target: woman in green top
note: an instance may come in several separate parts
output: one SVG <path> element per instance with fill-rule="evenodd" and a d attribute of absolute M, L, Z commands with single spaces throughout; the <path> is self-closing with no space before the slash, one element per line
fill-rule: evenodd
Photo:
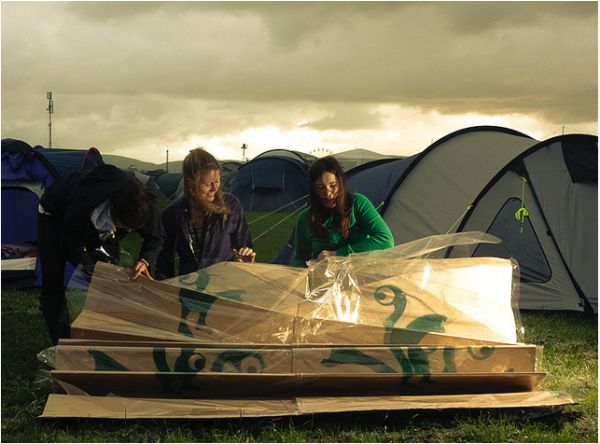
<path fill-rule="evenodd" d="M 395 244 L 392 233 L 369 199 L 358 193 L 351 194 L 347 191 L 345 174 L 335 158 L 329 156 L 316 160 L 309 170 L 310 190 L 310 206 L 301 211 L 296 222 L 295 235 L 295 255 L 292 261 L 293 266 L 306 266 L 306 261 L 313 259 L 321 260 L 329 256 L 345 256 L 349 254 L 389 248 Z"/>

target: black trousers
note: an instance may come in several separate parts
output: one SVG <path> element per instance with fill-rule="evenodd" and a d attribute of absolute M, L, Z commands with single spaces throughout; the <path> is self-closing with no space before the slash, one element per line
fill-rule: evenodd
<path fill-rule="evenodd" d="M 69 318 L 64 284 L 65 258 L 60 249 L 59 240 L 61 229 L 60 220 L 51 216 L 38 214 L 38 254 L 40 262 L 42 275 L 42 288 L 40 298 L 40 304 L 48 330 L 49 335 L 53 343 L 57 343 L 59 338 L 70 338 Z"/>

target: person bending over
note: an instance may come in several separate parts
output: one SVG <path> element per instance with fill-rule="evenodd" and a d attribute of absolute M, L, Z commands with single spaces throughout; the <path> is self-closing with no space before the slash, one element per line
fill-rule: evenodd
<path fill-rule="evenodd" d="M 393 235 L 381 216 L 367 197 L 358 193 L 348 193 L 346 185 L 346 177 L 340 165 L 334 157 L 328 156 L 314 161 L 309 171 L 310 198 L 308 207 L 299 213 L 295 229 L 295 255 L 292 260 L 292 266 L 305 267 L 308 260 L 314 259 L 321 260 L 329 256 L 345 256 L 349 254 L 389 248 L 394 245 Z"/>
<path fill-rule="evenodd" d="M 59 338 L 70 336 L 69 319 L 64 284 L 65 260 L 76 266 L 81 265 L 84 274 L 91 276 L 96 260 L 102 260 L 117 263 L 119 259 L 119 242 L 128 232 L 137 231 L 143 239 L 139 257 L 132 267 L 130 277 L 136 280 L 140 275 L 151 280 L 150 269 L 158 254 L 164 235 L 157 206 L 157 196 L 138 180 L 112 165 L 101 165 L 93 168 L 78 171 L 52 184 L 41 197 L 38 209 L 38 243 L 42 277 L 42 286 L 40 300 L 41 306 L 51 339 L 56 344 Z M 106 254 L 98 254 L 101 246 Z"/>

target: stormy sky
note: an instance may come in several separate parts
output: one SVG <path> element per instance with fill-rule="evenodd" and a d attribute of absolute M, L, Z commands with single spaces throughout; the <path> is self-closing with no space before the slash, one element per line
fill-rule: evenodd
<path fill-rule="evenodd" d="M 48 145 L 47 90 L 54 93 L 53 146 L 73 148 L 98 147 L 102 153 L 121 155 L 161 163 L 168 147 L 171 159 L 181 159 L 191 147 L 204 146 L 220 158 L 241 159 L 241 143 L 247 143 L 250 158 L 268 149 L 285 148 L 309 152 L 319 147 L 336 152 L 357 148 L 398 155 L 414 154 L 450 132 L 477 124 L 511 127 L 541 140 L 563 132 L 597 133 L 598 89 L 598 15 L 596 2 L 171 2 L 1 2 L 2 137 L 20 138 L 31 144 Z"/>

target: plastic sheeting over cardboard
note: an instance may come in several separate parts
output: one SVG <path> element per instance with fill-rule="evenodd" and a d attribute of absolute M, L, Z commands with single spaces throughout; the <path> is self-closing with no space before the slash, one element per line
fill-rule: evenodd
<path fill-rule="evenodd" d="M 56 390 L 67 395 L 51 397 L 43 416 L 80 416 L 64 401 L 82 395 L 88 395 L 81 416 L 105 417 L 101 410 L 110 404 L 111 417 L 122 417 L 123 408 L 130 410 L 135 398 L 179 397 L 184 409 L 156 415 L 162 417 L 187 417 L 191 408 L 200 417 L 227 417 L 226 402 L 218 398 L 247 397 L 255 400 L 276 398 L 281 405 L 303 396 L 310 401 L 325 396 L 340 396 L 337 410 L 334 401 L 327 403 L 333 411 L 344 411 L 350 395 L 357 397 L 355 410 L 365 410 L 364 397 L 394 409 L 387 396 L 438 396 L 422 402 L 439 405 L 442 395 L 533 392 L 545 375 L 539 368 L 540 348 L 518 343 L 518 321 L 514 314 L 518 275 L 516 263 L 499 258 L 434 259 L 435 251 L 463 243 L 495 241 L 480 232 L 423 239 L 388 250 L 326 259 L 302 269 L 266 264 L 220 263 L 203 270 L 161 282 L 129 280 L 126 270 L 99 262 L 86 295 L 84 308 L 72 325 L 72 338 L 41 354 L 56 369 L 51 373 Z M 498 398 L 514 404 L 518 398 L 536 406 L 535 399 L 555 400 L 557 406 L 567 401 L 541 391 L 528 397 Z M 192 405 L 191 399 L 222 407 L 222 412 L 204 416 Z M 500 407 L 502 403 L 482 396 L 472 405 Z M 301 414 L 302 409 L 272 409 L 270 415 Z M 268 415 L 270 403 L 266 405 L 256 416 Z M 106 401 L 104 395 L 120 396 L 120 400 Z M 152 406 L 150 399 L 134 404 Z M 398 409 L 412 404 L 398 401 Z"/>

